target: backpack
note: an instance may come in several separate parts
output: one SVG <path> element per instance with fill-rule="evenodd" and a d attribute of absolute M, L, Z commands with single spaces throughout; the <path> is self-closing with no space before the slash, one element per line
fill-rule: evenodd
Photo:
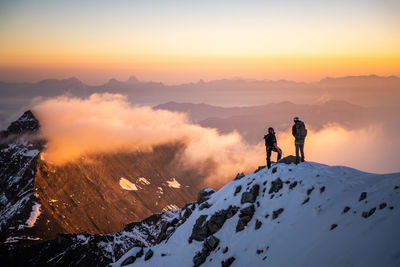
<path fill-rule="evenodd" d="M 298 139 L 304 139 L 307 135 L 307 130 L 305 126 L 304 122 L 300 121 L 295 124 L 296 130 L 295 138 Z"/>

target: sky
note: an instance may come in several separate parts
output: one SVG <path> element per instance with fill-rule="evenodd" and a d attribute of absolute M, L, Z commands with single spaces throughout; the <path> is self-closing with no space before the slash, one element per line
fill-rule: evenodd
<path fill-rule="evenodd" d="M 242 1 L 205 0 L 199 1 L 180 0 L 158 1 L 75 1 L 21 1 L 0 0 L 0 81 L 35 81 L 46 78 L 64 78 L 74 76 L 88 83 L 99 84 L 113 77 L 123 80 L 134 74 L 141 80 L 161 81 L 169 84 L 231 77 L 235 76 L 259 79 L 288 79 L 300 81 L 315 81 L 327 76 L 362 75 L 366 74 L 389 75 L 400 75 L 400 0 L 357 0 L 313 1 L 309 0 L 261 1 L 254 0 Z"/>

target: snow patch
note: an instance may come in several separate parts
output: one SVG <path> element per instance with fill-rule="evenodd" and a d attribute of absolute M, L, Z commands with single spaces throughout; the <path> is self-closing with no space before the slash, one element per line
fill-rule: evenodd
<path fill-rule="evenodd" d="M 119 183 L 122 188 L 126 190 L 135 191 L 139 190 L 138 189 L 135 184 L 126 179 L 127 178 L 121 177 Z"/>
<path fill-rule="evenodd" d="M 40 209 L 41 205 L 38 203 L 34 203 L 36 204 L 32 207 L 32 211 L 29 218 L 26 222 L 26 226 L 29 227 L 33 227 L 37 219 L 41 213 Z"/>
<path fill-rule="evenodd" d="M 138 177 L 138 182 L 140 182 L 146 185 L 150 185 L 150 182 L 145 178 L 144 177 L 140 177 L 139 179 Z"/>
<path fill-rule="evenodd" d="M 174 178 L 173 178 L 169 181 L 167 181 L 167 185 L 170 187 L 175 188 L 180 188 L 181 186 L 181 184 Z"/>

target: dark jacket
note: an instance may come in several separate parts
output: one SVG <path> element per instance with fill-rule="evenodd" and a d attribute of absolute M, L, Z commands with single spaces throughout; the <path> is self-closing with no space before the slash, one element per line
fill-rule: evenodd
<path fill-rule="evenodd" d="M 302 121 L 298 120 L 292 127 L 292 134 L 295 138 L 295 143 L 298 144 L 304 144 L 305 138 L 307 134 L 307 129 L 305 127 L 304 123 Z M 302 137 L 297 136 L 296 124 L 302 125 L 304 127 L 305 131 L 305 135 Z"/>
<path fill-rule="evenodd" d="M 264 135 L 265 143 L 266 148 L 269 149 L 273 149 L 277 144 L 277 140 L 275 134 L 268 133 L 267 135 Z"/>

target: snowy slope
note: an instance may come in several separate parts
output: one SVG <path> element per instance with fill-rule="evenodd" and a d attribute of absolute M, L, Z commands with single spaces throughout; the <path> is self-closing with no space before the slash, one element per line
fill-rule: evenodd
<path fill-rule="evenodd" d="M 196 203 L 183 210 L 175 220 L 179 219 L 176 229 L 166 240 L 157 245 L 146 249 L 133 248 L 112 266 L 190 266 L 197 265 L 212 266 L 268 266 L 400 266 L 400 173 L 381 175 L 365 173 L 346 167 L 333 167 L 316 163 L 306 162 L 298 165 L 281 163 L 270 169 L 262 169 L 229 183 L 211 196 L 205 205 Z"/>

